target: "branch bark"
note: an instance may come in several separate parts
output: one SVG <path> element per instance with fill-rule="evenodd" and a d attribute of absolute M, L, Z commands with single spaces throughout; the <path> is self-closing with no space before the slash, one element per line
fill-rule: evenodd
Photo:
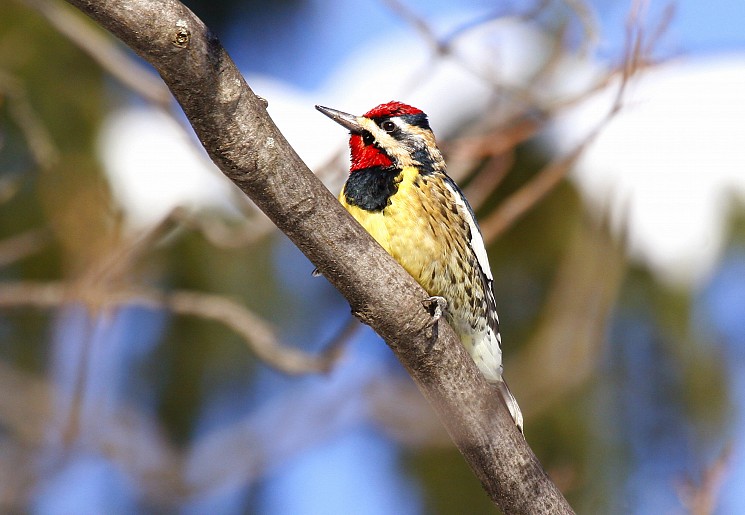
<path fill-rule="evenodd" d="M 256 98 L 219 42 L 193 13 L 176 0 L 68 0 L 129 46 L 155 67 L 174 95 L 213 161 L 305 254 L 348 300 L 355 314 L 385 339 L 439 414 L 445 427 L 492 499 L 507 514 L 565 514 L 573 512 L 514 425 L 504 405 L 476 369 L 473 362 L 448 325 L 441 322 L 433 332 L 431 318 L 421 303 L 428 295 L 348 214 L 299 158 L 270 119 L 261 101 Z"/>

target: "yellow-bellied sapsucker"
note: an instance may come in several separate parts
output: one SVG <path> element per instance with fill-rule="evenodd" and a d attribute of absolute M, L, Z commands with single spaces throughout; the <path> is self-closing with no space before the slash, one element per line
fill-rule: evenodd
<path fill-rule="evenodd" d="M 523 418 L 519 407 L 503 378 L 501 340 L 493 288 L 493 280 L 483 240 L 473 212 L 461 191 L 445 172 L 445 164 L 426 116 L 421 110 L 399 102 L 391 102 L 377 106 L 360 117 L 321 106 L 315 108 L 350 131 L 351 167 L 348 179 L 339 197 L 342 204 L 389 254 L 399 262 L 432 297 L 445 305 L 445 316 L 485 377 L 497 386 L 517 426 L 522 430 Z"/>

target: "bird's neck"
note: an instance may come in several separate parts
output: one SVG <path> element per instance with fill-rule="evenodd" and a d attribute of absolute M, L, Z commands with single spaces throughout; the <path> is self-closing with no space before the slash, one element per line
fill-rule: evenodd
<path fill-rule="evenodd" d="M 352 170 L 344 188 L 343 194 L 347 203 L 368 211 L 382 211 L 389 203 L 390 197 L 396 193 L 401 179 L 401 169 L 389 166 L 374 166 Z"/>

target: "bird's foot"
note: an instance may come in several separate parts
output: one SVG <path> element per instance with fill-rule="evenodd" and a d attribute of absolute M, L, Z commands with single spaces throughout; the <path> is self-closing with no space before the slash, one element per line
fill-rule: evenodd
<path fill-rule="evenodd" d="M 448 305 L 447 301 L 444 297 L 438 296 L 432 296 L 422 301 L 424 307 L 428 309 L 432 317 L 432 325 L 436 324 L 442 317 Z"/>

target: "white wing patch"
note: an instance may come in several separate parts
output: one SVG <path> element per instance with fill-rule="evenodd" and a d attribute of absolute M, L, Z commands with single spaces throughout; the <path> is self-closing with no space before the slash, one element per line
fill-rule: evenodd
<path fill-rule="evenodd" d="M 488 259 L 483 239 L 479 228 L 476 222 L 474 213 L 470 206 L 465 199 L 461 191 L 454 184 L 447 180 L 443 182 L 453 196 L 457 205 L 462 208 L 465 218 L 470 228 L 471 238 L 470 244 L 475 254 L 480 267 L 487 279 L 491 282 L 493 278 Z"/>
<path fill-rule="evenodd" d="M 445 176 L 444 183 L 452 195 L 457 205 L 461 208 L 464 217 L 469 226 L 471 237 L 470 244 L 485 279 L 484 284 L 487 307 L 487 317 L 491 319 L 486 331 L 480 338 L 476 337 L 472 340 L 470 352 L 479 369 L 486 378 L 498 385 L 500 394 L 519 430 L 523 433 L 523 417 L 517 401 L 502 377 L 503 368 L 502 363 L 501 338 L 498 326 L 498 317 L 496 311 L 496 303 L 492 289 L 493 279 L 482 235 L 476 221 L 473 211 L 460 190 L 449 177 Z"/>
<path fill-rule="evenodd" d="M 498 344 L 501 345 L 501 335 L 499 331 L 499 318 L 497 313 L 496 302 L 493 292 L 493 278 L 482 235 L 476 221 L 474 213 L 461 191 L 449 176 L 445 176 L 444 184 L 451 193 L 456 203 L 464 214 L 464 217 L 469 226 L 471 239 L 470 244 L 483 275 L 484 283 L 484 292 L 487 302 L 487 316 L 494 319 L 492 328 Z M 492 325 L 491 319 L 489 324 Z"/>

